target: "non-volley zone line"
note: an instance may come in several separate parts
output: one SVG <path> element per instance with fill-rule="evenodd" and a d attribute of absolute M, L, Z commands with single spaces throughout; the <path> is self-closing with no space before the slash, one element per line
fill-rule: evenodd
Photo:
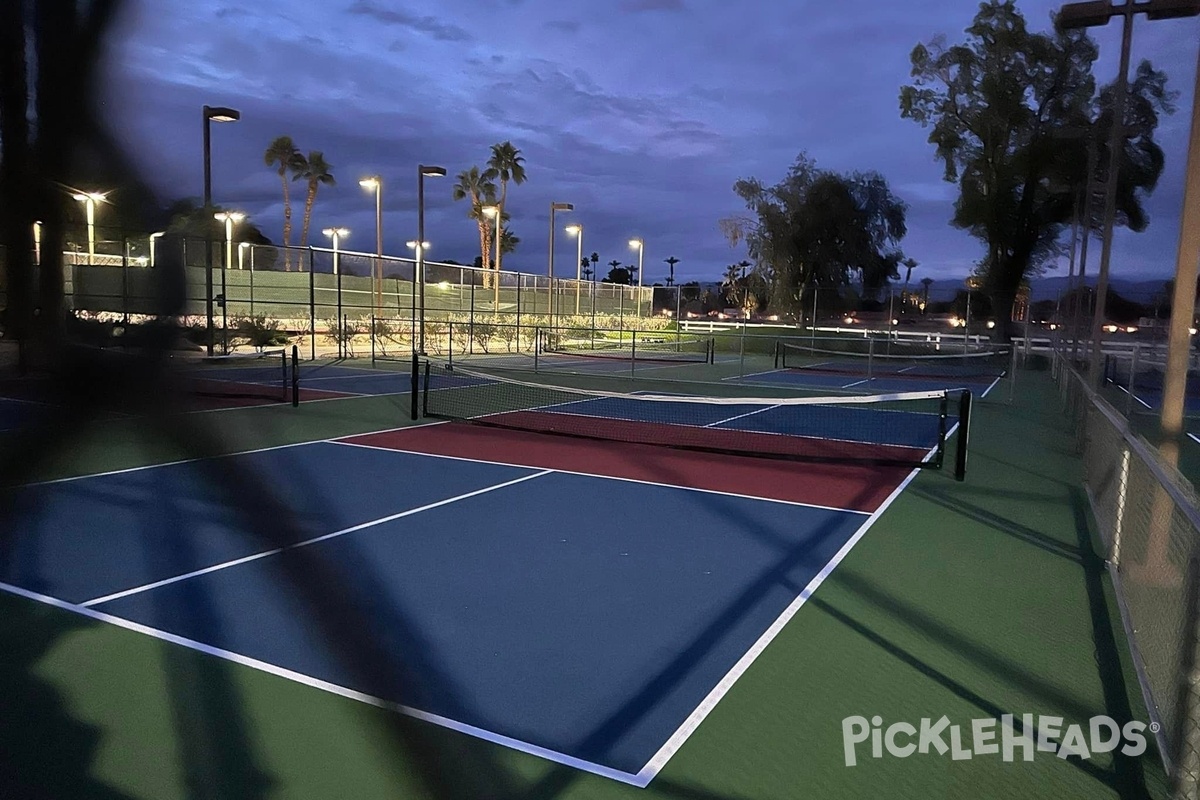
<path fill-rule="evenodd" d="M 551 474 L 554 470 L 542 470 L 530 474 L 413 508 L 282 547 L 271 549 L 188 572 L 89 600 L 79 604 L 88 608 L 170 585 L 193 578 L 238 566 L 300 548 L 305 547 L 391 522 L 502 489 Z"/>

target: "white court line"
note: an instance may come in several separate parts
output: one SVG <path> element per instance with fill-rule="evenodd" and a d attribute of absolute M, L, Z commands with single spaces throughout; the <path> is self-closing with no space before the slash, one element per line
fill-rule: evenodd
<path fill-rule="evenodd" d="M 345 438 L 345 436 L 366 436 L 406 429 L 393 427 L 360 434 L 348 434 L 341 437 L 310 440 L 227 453 L 162 462 L 96 473 L 91 473 L 23 484 L 28 487 L 49 485 L 72 482 L 90 478 L 106 477 L 198 462 L 239 456 L 250 455 L 308 445 L 326 443 L 336 443 L 338 438 Z M 424 427 L 428 425 L 446 424 L 444 420 L 404 427 Z"/>
<path fill-rule="evenodd" d="M 870 382 L 870 378 L 866 379 L 847 384 L 839 388 L 850 388 L 866 383 Z"/>
<path fill-rule="evenodd" d="M 780 405 L 773 405 L 724 419 L 702 426 L 705 428 L 710 428 L 740 419 L 751 416 L 780 407 Z"/>
<path fill-rule="evenodd" d="M 84 607 L 91 607 L 173 584 L 186 580 L 215 572 L 346 535 L 481 495 L 551 474 L 554 470 L 544 470 L 539 472 L 448 498 L 421 506 L 282 547 L 261 552 L 122 591 L 89 600 L 80 604 Z"/>
<path fill-rule="evenodd" d="M 809 503 L 756 496 L 711 489 L 707 489 L 611 475 L 563 469 L 554 469 L 550 471 L 562 474 L 616 481 L 723 496 L 829 511 L 864 515 L 869 512 Z M 333 440 L 333 444 L 390 452 L 472 463 L 528 469 L 543 469 L 539 467 L 516 463 L 434 453 L 422 451 L 372 445 L 344 440 Z M 410 428 L 398 430 L 411 430 L 416 428 Z"/>
<path fill-rule="evenodd" d="M 1003 376 L 996 378 L 992 383 L 980 396 L 981 399 L 985 397 L 999 384 L 1003 377 Z"/>
<path fill-rule="evenodd" d="M 0 582 L 1 591 L 173 644 L 313 688 L 383 709 L 395 712 L 560 764 L 641 788 L 647 784 L 638 776 L 580 759 L 445 717 L 387 700 L 233 652 L 145 625 Z"/>
<path fill-rule="evenodd" d="M 1189 432 L 1187 435 L 1188 437 L 1197 443 L 1200 444 L 1200 438 L 1197 437 L 1197 435 Z"/>
<path fill-rule="evenodd" d="M 638 773 L 639 785 L 644 787 L 649 784 L 753 663 L 765 650 L 825 580 L 848 555 L 870 528 L 907 487 L 921 470 L 915 467 L 908 475 L 835 554 L 716 685 Z M 956 424 L 947 435 L 947 440 L 958 429 Z"/>

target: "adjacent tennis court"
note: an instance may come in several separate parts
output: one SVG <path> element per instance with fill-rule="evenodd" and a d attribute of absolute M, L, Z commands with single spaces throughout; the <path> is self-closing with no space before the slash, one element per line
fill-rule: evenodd
<path fill-rule="evenodd" d="M 632 785 L 646 786 L 921 467 L 939 467 L 955 421 L 945 394 L 811 401 L 581 392 L 431 366 L 423 369 L 422 404 L 429 415 L 453 421 L 25 486 L 16 492 L 16 540 L 2 575 L 4 589 L 324 690 L 409 713 L 429 722 Z M 288 581 L 288 558 L 300 549 L 354 577 L 346 589 L 363 618 L 344 620 L 382 642 L 415 671 L 415 681 L 377 672 L 366 677 L 345 666 L 367 653 L 334 653 Z M 249 533 L 205 475 L 224 472 L 279 476 L 280 499 L 304 522 L 296 540 L 268 545 Z M 362 394 L 401 388 L 402 373 L 363 375 L 353 368 L 331 367 L 312 382 Z"/>

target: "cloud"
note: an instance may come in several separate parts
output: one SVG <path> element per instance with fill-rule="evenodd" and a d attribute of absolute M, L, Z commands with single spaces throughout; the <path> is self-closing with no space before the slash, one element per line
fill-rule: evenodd
<path fill-rule="evenodd" d="M 657 11 L 678 12 L 687 11 L 683 0 L 621 0 L 620 10 L 626 13 L 639 13 Z"/>
<path fill-rule="evenodd" d="M 580 27 L 580 22 L 573 20 L 553 20 L 546 23 L 545 27 L 551 30 L 566 33 L 577 33 Z"/>
<path fill-rule="evenodd" d="M 371 0 L 356 0 L 347 10 L 350 14 L 369 17 L 383 24 L 408 28 L 416 32 L 425 34 L 439 41 L 454 42 L 471 42 L 474 37 L 463 28 L 432 16 L 417 16 L 404 11 L 387 8 Z"/>

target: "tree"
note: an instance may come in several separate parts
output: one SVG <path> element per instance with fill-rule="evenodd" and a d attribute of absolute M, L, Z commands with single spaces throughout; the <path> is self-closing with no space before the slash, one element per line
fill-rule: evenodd
<path fill-rule="evenodd" d="M 608 264 L 611 268 L 607 276 L 601 280 L 605 283 L 623 285 L 632 285 L 633 275 L 629 268 L 621 266 L 620 261 L 614 260 Z"/>
<path fill-rule="evenodd" d="M 909 258 L 905 258 L 902 263 L 906 270 L 903 289 L 902 292 L 903 306 L 909 305 L 909 285 L 912 272 L 919 264 L 915 259 Z"/>
<path fill-rule="evenodd" d="M 927 277 L 920 280 L 923 287 L 922 302 L 922 311 L 924 314 L 925 308 L 928 306 L 929 300 L 930 287 L 934 282 L 933 278 Z"/>
<path fill-rule="evenodd" d="M 518 149 L 509 140 L 502 143 L 492 145 L 487 169 L 483 176 L 490 181 L 500 180 L 500 195 L 498 205 L 503 218 L 506 212 L 507 186 L 510 181 L 518 185 L 522 184 L 527 180 L 523 157 Z M 501 269 L 501 256 L 506 250 L 503 243 L 504 232 L 502 232 L 501 254 L 497 254 L 495 267 L 497 274 Z"/>
<path fill-rule="evenodd" d="M 283 239 L 285 270 L 290 272 L 291 266 L 290 244 L 292 229 L 292 209 L 290 201 L 290 188 L 289 175 L 293 178 L 298 174 L 304 161 L 303 157 L 290 136 L 279 136 L 271 142 L 264 154 L 264 161 L 267 166 L 276 168 L 282 184 L 284 221 L 283 228 Z"/>
<path fill-rule="evenodd" d="M 586 256 L 581 259 L 580 267 L 582 274 L 585 280 L 589 280 L 592 273 L 589 260 Z"/>
<path fill-rule="evenodd" d="M 596 274 L 597 271 L 596 268 L 599 262 L 600 258 L 599 254 L 597 252 L 593 252 L 590 256 L 590 261 L 592 265 L 592 274 Z"/>
<path fill-rule="evenodd" d="M 306 159 L 297 153 L 296 173 L 293 180 L 303 180 L 306 185 L 306 194 L 300 246 L 307 247 L 312 212 L 319 186 L 323 184 L 334 186 L 336 181 L 332 173 L 332 166 L 327 163 L 321 151 L 311 151 Z"/>
<path fill-rule="evenodd" d="M 669 274 L 666 283 L 668 287 L 673 286 L 675 281 L 674 278 L 675 265 L 679 263 L 681 259 L 671 256 L 664 260 L 669 266 Z"/>
<path fill-rule="evenodd" d="M 978 270 L 997 316 L 997 334 L 1007 339 L 1013 304 L 1022 282 L 1040 273 L 1058 252 L 1057 239 L 1072 216 L 1081 188 L 1087 185 L 1088 141 L 1104 142 L 1113 123 L 1114 90 L 1109 86 L 1096 98 L 1092 67 L 1098 55 L 1095 43 L 1083 31 L 1033 33 L 1012 0 L 990 0 L 981 5 L 963 44 L 947 47 L 941 39 L 914 48 L 911 55 L 913 84 L 901 88 L 900 115 L 930 128 L 929 140 L 944 165 L 944 180 L 958 184 L 959 194 L 952 223 L 981 241 L 987 250 Z M 1130 88 L 1126 124 L 1130 127 L 1118 174 L 1119 222 L 1139 231 L 1147 223 L 1141 201 L 1162 172 L 1162 153 L 1152 138 L 1160 113 L 1173 111 L 1173 94 L 1166 90 L 1166 77 L 1143 61 Z M 1101 143 L 1098 166 L 1108 161 Z M 1079 129 L 1090 132 L 1084 137 L 1066 135 Z"/>
<path fill-rule="evenodd" d="M 491 263 L 491 240 L 489 219 L 483 212 L 484 206 L 493 204 L 496 190 L 496 186 L 478 166 L 474 166 L 467 170 L 459 173 L 456 179 L 456 183 L 452 188 L 452 196 L 455 201 L 466 199 L 470 202 L 468 217 L 474 220 L 478 227 L 480 239 L 481 264 L 485 267 Z M 491 279 L 490 274 L 485 274 L 484 288 L 491 288 Z"/>
<path fill-rule="evenodd" d="M 876 291 L 898 275 L 898 264 L 903 257 L 898 244 L 906 233 L 906 205 L 893 195 L 885 179 L 874 172 L 843 174 L 818 169 L 814 161 L 801 152 L 782 181 L 770 187 L 755 178 L 739 180 L 733 187 L 751 214 L 721 220 L 720 226 L 732 245 L 745 244 L 770 303 L 791 314 L 799 314 L 806 293 L 849 286 L 855 275 L 866 291 Z"/>

